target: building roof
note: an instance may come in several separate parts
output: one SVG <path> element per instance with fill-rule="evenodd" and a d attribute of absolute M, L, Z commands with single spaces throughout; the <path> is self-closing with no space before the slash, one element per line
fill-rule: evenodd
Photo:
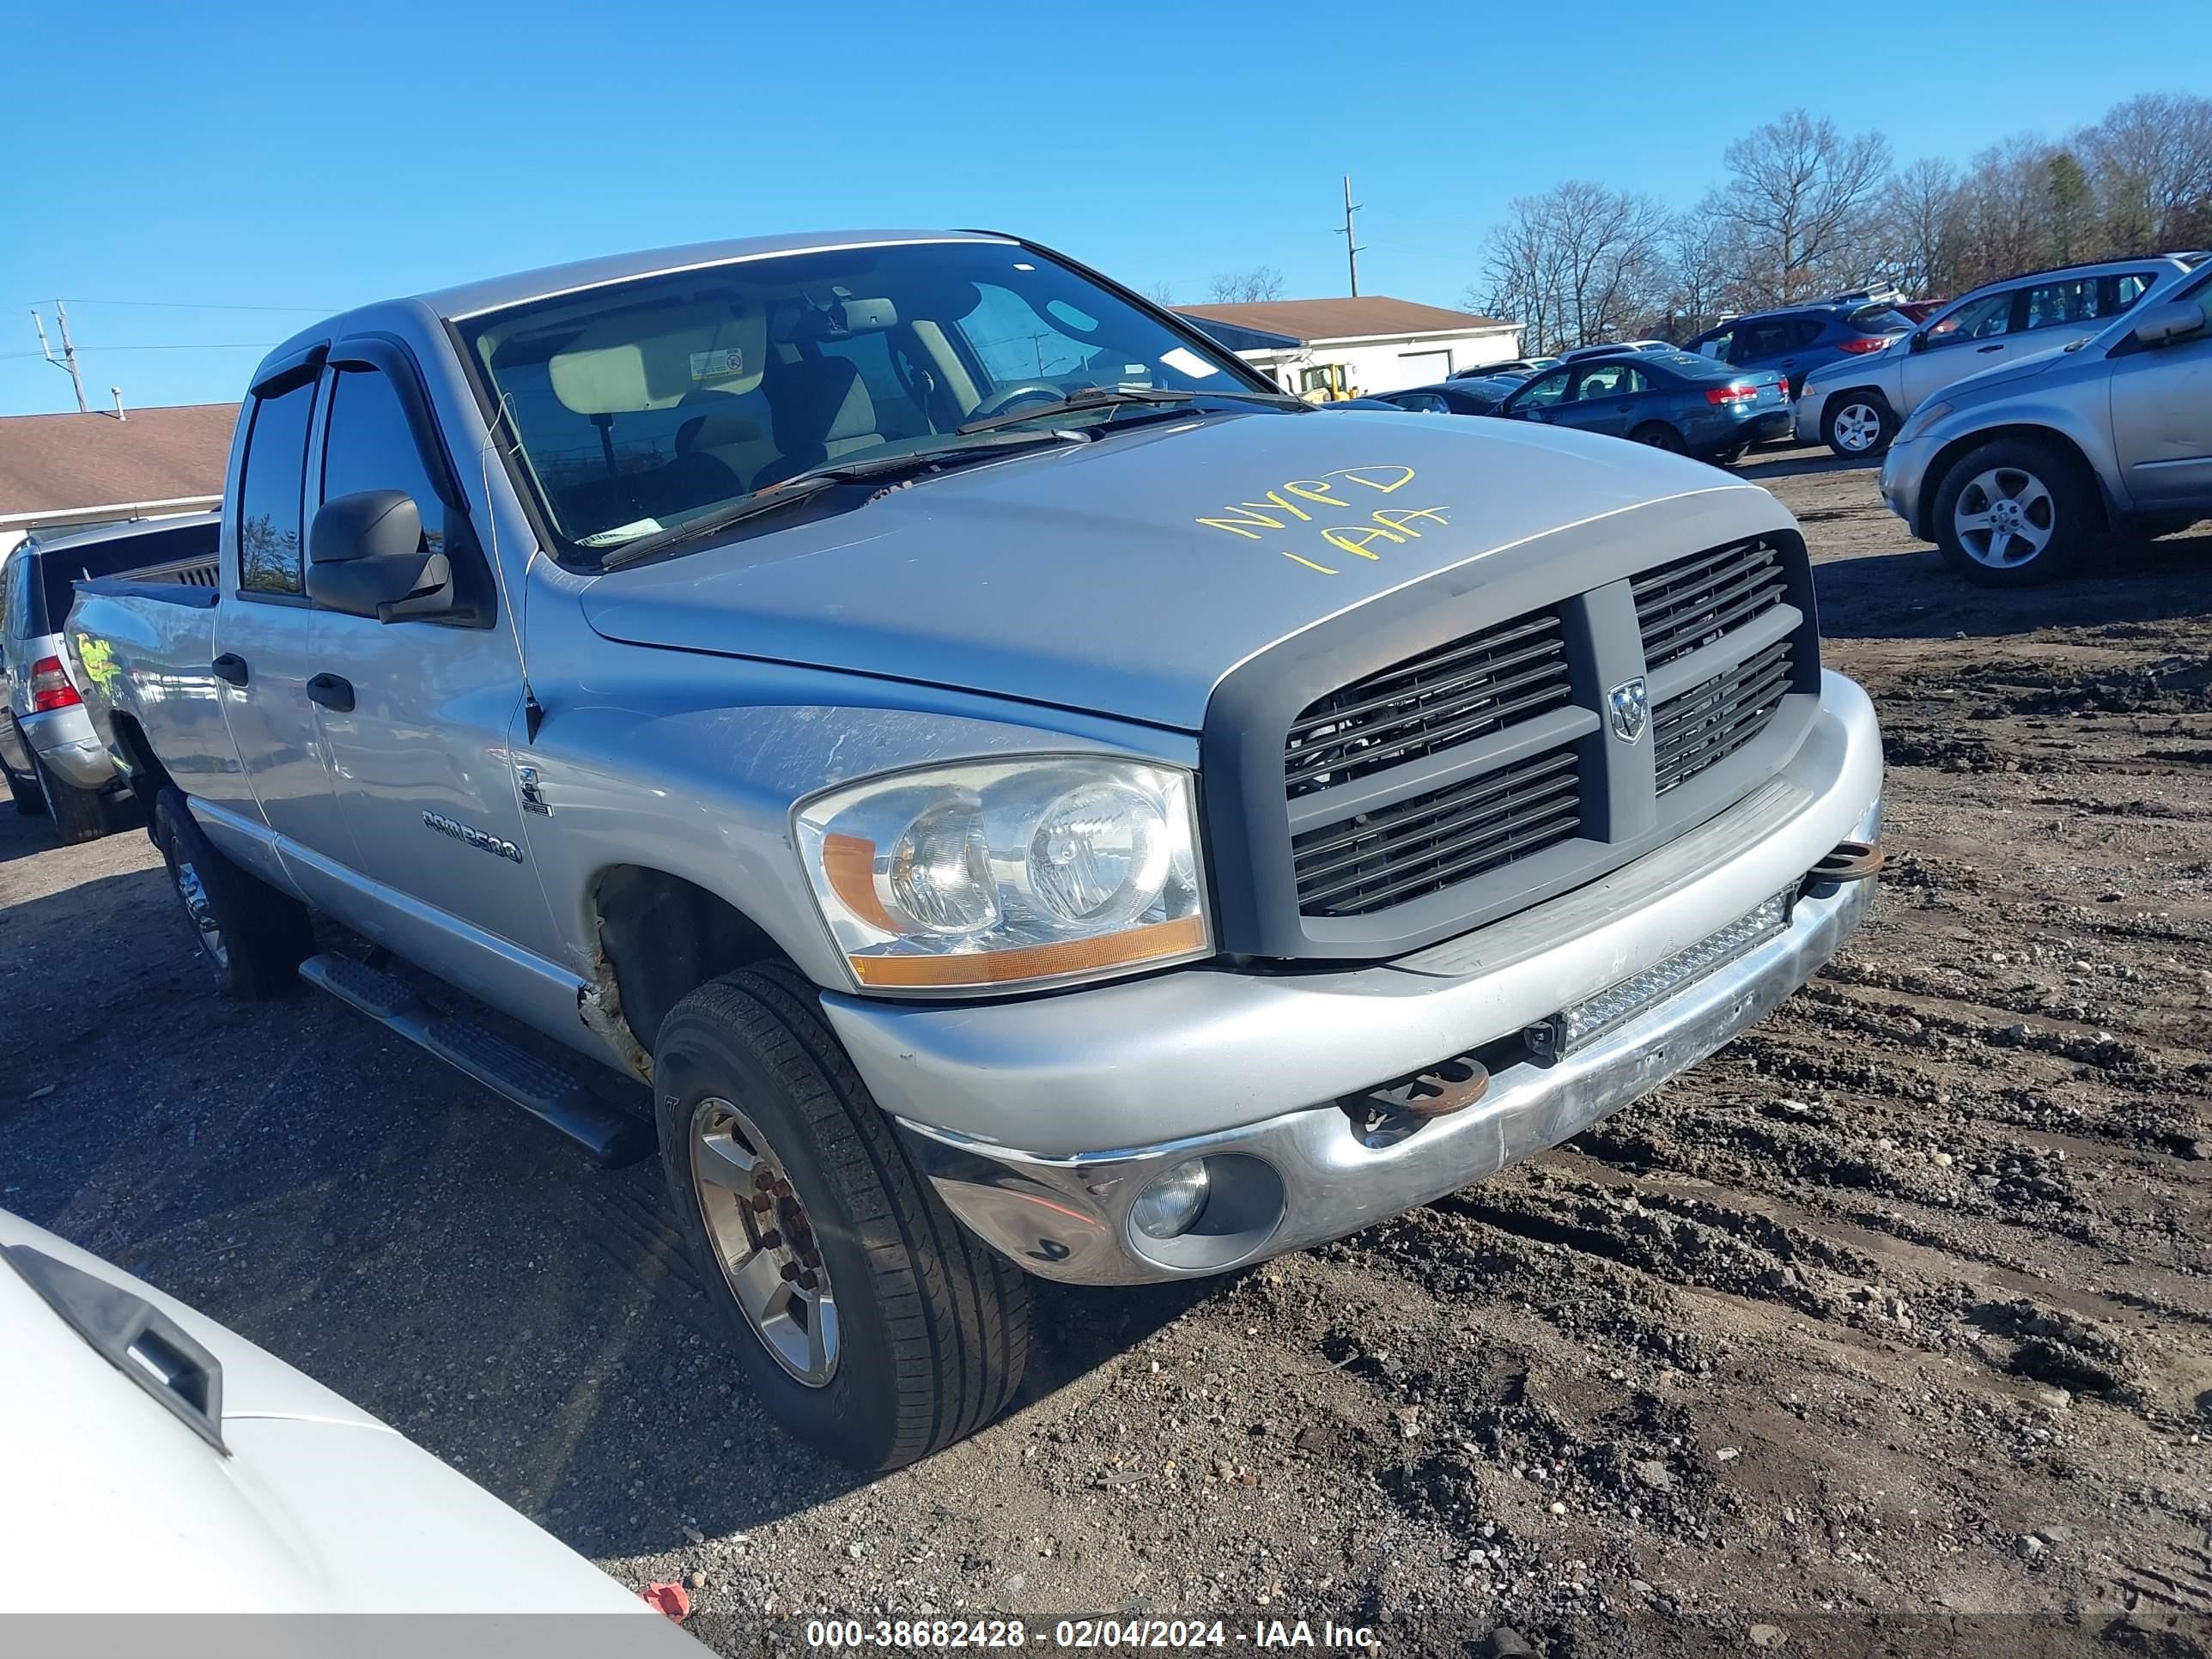
<path fill-rule="evenodd" d="M 1365 296 L 1176 307 L 1177 313 L 1200 322 L 1213 322 L 1289 338 L 1303 343 L 1382 337 L 1425 336 L 1508 328 L 1515 325 L 1493 318 L 1382 296 Z"/>
<path fill-rule="evenodd" d="M 0 416 L 0 519 L 21 519 L 41 514 L 60 514 L 104 506 L 213 500 L 222 495 L 238 404 L 217 404 L 134 409 L 119 421 L 112 414 L 81 413 Z"/>

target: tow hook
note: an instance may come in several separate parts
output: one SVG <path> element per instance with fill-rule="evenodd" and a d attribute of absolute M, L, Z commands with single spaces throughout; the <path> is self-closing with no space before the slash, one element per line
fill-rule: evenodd
<path fill-rule="evenodd" d="M 1459 1055 L 1421 1071 L 1339 1099 L 1337 1103 L 1352 1121 L 1356 1134 L 1372 1149 L 1405 1139 L 1426 1121 L 1460 1111 L 1480 1100 L 1489 1086 L 1490 1074 L 1485 1065 L 1469 1055 Z"/>
<path fill-rule="evenodd" d="M 1885 854 L 1880 844 L 1846 840 L 1840 842 L 1812 866 L 1804 878 L 1804 889 L 1808 892 L 1822 888 L 1832 888 L 1844 883 L 1874 878 L 1885 866 Z"/>

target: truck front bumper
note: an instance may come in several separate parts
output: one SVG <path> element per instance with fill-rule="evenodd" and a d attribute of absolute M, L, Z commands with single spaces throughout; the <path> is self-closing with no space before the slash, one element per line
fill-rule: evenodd
<path fill-rule="evenodd" d="M 1789 768 L 1714 820 L 1611 876 L 1506 920 L 1383 965 L 1281 975 L 1199 968 L 1055 996 L 980 1006 L 897 1004 L 830 994 L 823 1006 L 854 1060 L 942 1199 L 971 1231 L 1033 1273 L 1075 1283 L 1124 1284 L 1210 1273 L 1334 1238 L 1432 1200 L 1576 1134 L 1719 1048 L 1800 986 L 1853 932 L 1871 898 L 1871 880 L 1807 885 L 1781 931 L 1640 1010 L 1628 1023 L 1547 1066 L 1516 1041 L 1523 1029 L 1698 948 L 1773 895 L 1796 891 L 1811 867 L 1843 841 L 1878 839 L 1881 770 L 1879 728 L 1863 691 L 1832 672 L 1814 726 Z M 1486 1093 L 1464 1109 L 1379 1136 L 1339 1103 L 1389 1081 L 1482 1050 L 1491 1073 Z M 1143 1234 L 1131 1212 L 1152 1182 L 1193 1158 L 1206 1158 L 1212 1194 L 1194 1231 L 1165 1242 Z"/>

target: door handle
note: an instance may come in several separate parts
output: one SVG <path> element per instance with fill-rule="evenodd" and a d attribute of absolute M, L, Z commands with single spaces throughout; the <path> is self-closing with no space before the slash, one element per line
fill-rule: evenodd
<path fill-rule="evenodd" d="M 2003 349 L 2002 343 L 1993 343 L 1978 347 L 1978 355 L 1998 351 Z"/>
<path fill-rule="evenodd" d="M 245 659 L 234 653 L 225 653 L 215 658 L 210 669 L 218 678 L 234 686 L 244 687 L 249 683 L 249 667 Z"/>
<path fill-rule="evenodd" d="M 337 712 L 351 712 L 355 707 L 354 688 L 349 681 L 340 676 L 325 672 L 315 675 L 306 682 L 306 693 L 312 702 Z"/>

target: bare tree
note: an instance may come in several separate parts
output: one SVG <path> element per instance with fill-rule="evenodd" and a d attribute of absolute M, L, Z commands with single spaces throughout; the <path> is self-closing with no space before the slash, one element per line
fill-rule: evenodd
<path fill-rule="evenodd" d="M 1884 275 L 1910 295 L 1939 296 L 1956 291 L 1964 235 L 1959 176 L 1953 164 L 1940 158 L 1923 158 L 1892 175 L 1874 211 L 1880 264 Z"/>
<path fill-rule="evenodd" d="M 2051 264 L 2048 182 L 2052 146 L 2035 135 L 2018 135 L 1976 155 L 1962 182 L 1959 196 L 1962 228 L 1958 285 L 1964 288 Z"/>
<path fill-rule="evenodd" d="M 2100 122 L 2076 136 L 2073 145 L 2085 158 L 2100 203 L 2108 252 L 2121 253 L 2185 246 L 2203 240 L 2212 228 L 2212 97 L 2153 93 L 2115 105 Z"/>
<path fill-rule="evenodd" d="M 1771 302 L 1801 301 L 1838 281 L 1855 281 L 1865 256 L 1870 207 L 1887 173 L 1890 153 L 1887 140 L 1876 131 L 1845 137 L 1827 118 L 1814 118 L 1796 109 L 1730 145 L 1723 155 L 1730 178 L 1719 194 L 1721 210 L 1741 232 L 1759 267 L 1751 274 Z"/>
<path fill-rule="evenodd" d="M 1145 296 L 1157 305 L 1165 308 L 1173 305 L 1172 283 L 1164 279 L 1151 283 L 1143 290 Z"/>
<path fill-rule="evenodd" d="M 1650 314 L 1665 289 L 1663 242 L 1668 222 L 1664 209 L 1652 198 L 1613 191 L 1589 180 L 1570 180 L 1540 196 L 1515 198 L 1505 222 L 1492 230 L 1486 256 L 1489 309 L 1522 322 L 1523 350 L 1547 352 L 1628 333 Z"/>
<path fill-rule="evenodd" d="M 1665 250 L 1668 287 L 1665 301 L 1666 319 L 1660 331 L 1679 338 L 1702 331 L 1725 312 L 1741 311 L 1759 303 L 1747 291 L 1743 275 L 1747 262 L 1741 232 L 1721 210 L 1716 198 L 1710 196 L 1695 208 L 1674 216 L 1668 228 Z"/>
<path fill-rule="evenodd" d="M 1215 276 L 1209 290 L 1212 302 L 1219 304 L 1265 302 L 1282 299 L 1285 283 L 1279 270 L 1261 264 L 1244 271 Z"/>

